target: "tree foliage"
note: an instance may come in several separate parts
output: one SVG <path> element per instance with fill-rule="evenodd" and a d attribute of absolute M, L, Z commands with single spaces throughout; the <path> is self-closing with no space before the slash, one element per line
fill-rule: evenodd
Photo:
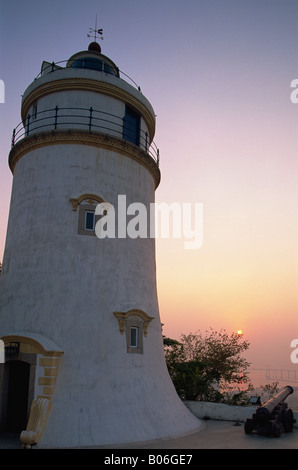
<path fill-rule="evenodd" d="M 194 334 L 182 335 L 179 341 L 164 337 L 164 346 L 165 356 L 169 372 L 177 392 L 182 399 L 224 402 L 234 404 L 246 403 L 248 398 L 246 392 L 251 389 L 249 384 L 248 390 L 244 390 L 244 385 L 249 383 L 248 371 L 249 363 L 242 357 L 242 353 L 249 348 L 249 343 L 236 333 L 228 334 L 223 330 L 218 332 L 212 329 L 204 334 L 200 332 Z M 234 393 L 230 394 L 232 389 Z"/>
<path fill-rule="evenodd" d="M 278 393 L 279 389 L 279 382 L 275 381 L 275 382 L 269 384 L 263 385 L 260 386 L 260 390 L 261 394 L 260 396 L 262 403 L 264 403 Z"/>

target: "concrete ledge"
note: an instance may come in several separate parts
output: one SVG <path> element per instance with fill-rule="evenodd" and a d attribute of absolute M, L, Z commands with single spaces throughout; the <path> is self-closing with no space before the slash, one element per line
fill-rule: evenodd
<path fill-rule="evenodd" d="M 213 420 L 234 421 L 245 422 L 247 418 L 251 418 L 256 409 L 256 406 L 235 406 L 219 403 L 208 402 L 192 401 L 184 401 L 185 404 L 190 411 L 197 417 L 201 419 L 208 418 Z M 296 422 L 293 427 L 298 427 L 298 411 L 293 411 Z"/>

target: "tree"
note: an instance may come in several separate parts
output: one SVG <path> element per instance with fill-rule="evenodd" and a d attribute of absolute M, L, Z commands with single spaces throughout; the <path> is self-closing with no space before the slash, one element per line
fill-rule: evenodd
<path fill-rule="evenodd" d="M 278 383 L 277 381 L 272 383 L 264 385 L 260 385 L 261 396 L 261 400 L 263 404 L 264 403 L 278 393 L 279 389 L 278 391 L 279 381 Z"/>
<path fill-rule="evenodd" d="M 164 346 L 165 356 L 169 372 L 177 392 L 182 399 L 212 401 L 222 401 L 232 403 L 239 404 L 248 399 L 242 386 L 249 383 L 248 371 L 249 363 L 240 355 L 249 348 L 249 343 L 236 333 L 228 334 L 223 330 L 218 332 L 211 329 L 204 335 L 200 332 L 195 334 L 181 335 L 180 341 L 164 338 Z M 230 394 L 231 390 L 234 390 L 238 388 L 237 393 Z"/>

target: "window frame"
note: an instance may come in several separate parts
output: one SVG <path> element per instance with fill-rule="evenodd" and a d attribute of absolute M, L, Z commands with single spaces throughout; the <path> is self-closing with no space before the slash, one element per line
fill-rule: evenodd
<path fill-rule="evenodd" d="M 100 219 L 101 215 L 94 215 L 94 226 L 93 230 L 86 228 L 86 217 L 85 212 L 93 212 L 95 213 L 97 205 L 106 202 L 101 197 L 95 194 L 85 193 L 75 198 L 70 198 L 69 200 L 72 206 L 72 210 L 76 213 L 78 209 L 78 218 L 77 220 L 78 234 L 83 235 L 96 236 L 95 229 L 97 221 Z"/>
<path fill-rule="evenodd" d="M 84 210 L 84 214 L 85 218 L 84 223 L 84 230 L 93 231 L 95 231 L 95 209 L 93 210 Z M 87 225 L 89 225 L 87 222 L 88 214 L 92 214 L 93 215 L 92 220 L 92 228 L 88 228 Z"/>
<path fill-rule="evenodd" d="M 141 115 L 134 109 L 126 104 L 125 107 L 125 114 L 123 118 L 123 139 L 127 141 L 132 143 L 137 146 L 140 147 L 141 124 Z"/>
<path fill-rule="evenodd" d="M 137 353 L 142 354 L 143 352 L 143 343 L 144 329 L 143 320 L 140 318 L 136 316 L 131 316 L 127 319 L 126 326 L 126 334 L 127 352 L 130 353 Z M 137 333 L 136 344 L 132 346 L 132 329 L 133 329 L 138 332 Z"/>
<path fill-rule="evenodd" d="M 147 336 L 149 324 L 155 317 L 150 316 L 143 311 L 139 309 L 132 309 L 126 312 L 113 312 L 114 316 L 118 320 L 119 330 L 121 335 L 125 335 L 126 339 L 126 348 L 128 353 L 133 353 L 144 354 L 144 340 Z M 132 346 L 131 339 L 131 333 L 133 327 L 138 329 L 137 340 L 137 344 Z"/>
<path fill-rule="evenodd" d="M 132 348 L 138 348 L 139 344 L 139 327 L 137 326 L 130 326 L 130 336 L 129 347 Z M 133 336 L 133 332 L 135 333 Z"/>
<path fill-rule="evenodd" d="M 99 218 L 100 217 L 95 215 L 95 210 L 98 203 L 96 202 L 91 204 L 82 202 L 79 206 L 79 211 L 78 230 L 78 234 L 83 235 L 95 236 L 95 229 L 96 223 Z M 86 228 L 86 213 L 94 213 L 94 220 L 93 229 Z"/>

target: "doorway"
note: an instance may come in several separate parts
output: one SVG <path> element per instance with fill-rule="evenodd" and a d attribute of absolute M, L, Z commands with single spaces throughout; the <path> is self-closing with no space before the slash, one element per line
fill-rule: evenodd
<path fill-rule="evenodd" d="M 29 388 L 30 368 L 30 364 L 26 362 L 17 360 L 7 361 L 5 365 L 7 369 L 8 381 L 7 397 L 6 422 L 5 431 L 11 433 L 19 433 L 26 428 L 27 422 L 28 406 Z"/>
<path fill-rule="evenodd" d="M 140 126 L 141 116 L 132 109 L 130 108 L 126 105 L 125 115 L 123 119 L 123 139 L 124 139 L 138 146 L 140 146 Z"/>

